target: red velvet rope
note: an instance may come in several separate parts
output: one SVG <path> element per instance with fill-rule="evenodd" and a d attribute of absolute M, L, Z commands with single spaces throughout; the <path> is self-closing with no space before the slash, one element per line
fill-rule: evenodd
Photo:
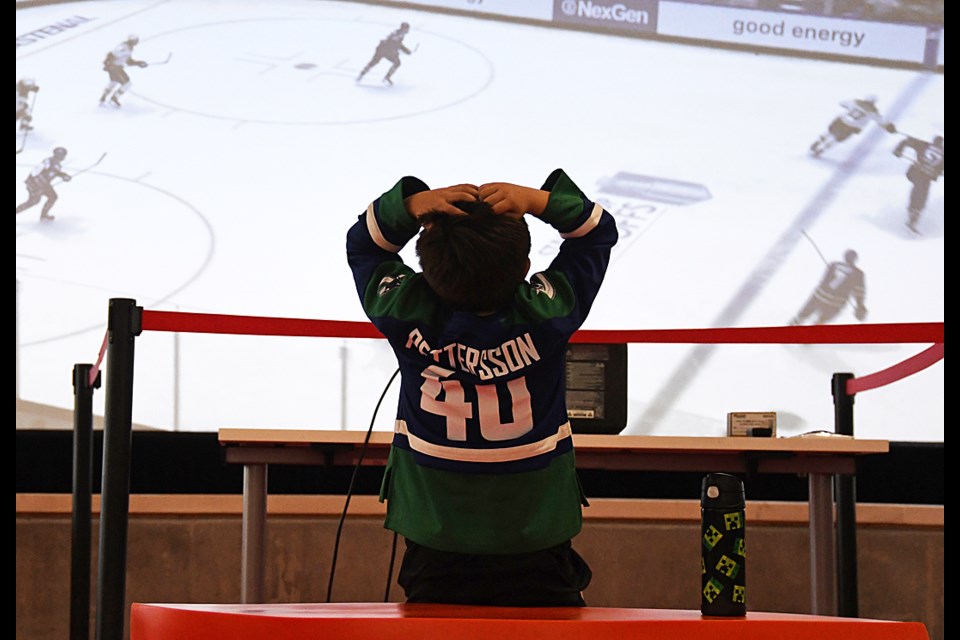
<path fill-rule="evenodd" d="M 108 343 L 109 331 L 106 331 L 104 335 L 95 366 L 90 371 L 88 379 L 88 385 L 93 388 L 94 385 L 107 349 Z"/>
<path fill-rule="evenodd" d="M 143 330 L 230 334 L 317 337 L 385 338 L 370 322 L 323 320 L 193 313 L 143 310 L 141 324 Z"/>
<path fill-rule="evenodd" d="M 944 322 L 906 323 L 694 329 L 616 330 L 582 330 L 575 333 L 571 341 L 579 343 L 617 343 L 798 344 L 925 343 L 934 343 L 932 347 L 896 365 L 869 375 L 848 380 L 846 393 L 851 394 L 889 384 L 927 368 L 944 357 Z M 201 333 L 348 338 L 384 338 L 382 334 L 369 322 L 264 317 L 143 310 L 141 324 L 143 330 Z M 106 347 L 106 335 L 96 366 L 91 373 L 91 385 L 97 374 Z"/>
<path fill-rule="evenodd" d="M 934 364 L 944 358 L 944 343 L 938 343 L 918 354 L 886 369 L 858 378 L 848 379 L 845 392 L 849 395 L 853 395 L 859 391 L 863 391 L 887 385 L 920 371 Z"/>
<path fill-rule="evenodd" d="M 772 343 L 787 344 L 922 343 L 943 343 L 944 323 L 924 323 L 831 325 L 739 328 L 626 330 L 580 330 L 573 337 L 572 342 L 587 343 Z M 363 338 L 384 338 L 370 322 L 324 320 L 208 314 L 143 310 L 142 315 L 142 330 L 229 334 Z"/>

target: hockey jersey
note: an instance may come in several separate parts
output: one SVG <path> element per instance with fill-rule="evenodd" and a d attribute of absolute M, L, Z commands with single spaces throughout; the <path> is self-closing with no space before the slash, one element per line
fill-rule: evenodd
<path fill-rule="evenodd" d="M 857 267 L 846 262 L 831 262 L 814 293 L 815 297 L 822 303 L 830 307 L 842 307 L 852 296 L 861 306 L 865 295 L 865 277 L 863 271 Z"/>
<path fill-rule="evenodd" d="M 378 45 L 378 51 L 386 55 L 396 55 L 400 50 L 408 54 L 412 52 L 402 43 L 407 32 L 402 29 L 397 29 L 389 34 L 388 36 L 380 41 Z"/>
<path fill-rule="evenodd" d="M 47 184 L 51 183 L 54 178 L 65 176 L 60 160 L 55 156 L 50 156 L 34 167 L 31 171 L 27 179 Z"/>
<path fill-rule="evenodd" d="M 131 59 L 133 51 L 132 47 L 127 42 L 123 42 L 118 45 L 108 53 L 104 61 L 104 66 L 117 66 L 122 67 L 131 64 Z"/>
<path fill-rule="evenodd" d="M 543 549 L 573 538 L 581 529 L 584 498 L 577 478 L 571 432 L 565 405 L 565 352 L 569 338 L 584 322 L 601 285 L 617 235 L 615 219 L 599 205 L 589 200 L 560 168 L 550 175 L 541 189 L 551 192 L 541 219 L 559 231 L 564 240 L 549 268 L 519 285 L 511 304 L 489 316 L 449 309 L 432 290 L 422 275 L 403 262 L 397 253 L 419 232 L 419 224 L 405 211 L 404 198 L 429 188 L 417 178 L 406 176 L 369 206 L 347 233 L 347 256 L 365 313 L 388 340 L 398 360 L 401 379 L 394 437 L 379 499 L 387 502 L 386 527 L 421 545 L 444 551 L 481 554 L 520 553 Z"/>
<path fill-rule="evenodd" d="M 851 128 L 857 130 L 862 130 L 872 120 L 882 125 L 885 121 L 873 102 L 865 100 L 857 99 L 855 100 L 842 102 L 841 105 L 847 110 L 838 118 L 845 124 Z"/>
<path fill-rule="evenodd" d="M 915 153 L 915 158 L 907 173 L 908 178 L 912 181 L 925 180 L 936 181 L 944 171 L 944 147 L 915 138 L 909 137 L 900 142 L 894 150 L 895 155 L 899 155 L 908 147 L 913 149 Z"/>

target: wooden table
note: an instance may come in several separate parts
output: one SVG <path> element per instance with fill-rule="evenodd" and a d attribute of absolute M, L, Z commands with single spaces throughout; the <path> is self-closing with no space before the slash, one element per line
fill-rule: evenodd
<path fill-rule="evenodd" d="M 574 441 L 578 469 L 748 473 L 780 473 L 806 475 L 808 480 L 810 555 L 812 614 L 834 616 L 837 609 L 836 562 L 833 493 L 833 475 L 855 475 L 857 456 L 889 452 L 889 442 L 885 440 L 866 440 L 843 436 L 821 436 L 784 438 L 597 435 L 575 434 Z M 355 466 L 367 433 L 362 431 L 259 429 L 224 428 L 219 430 L 219 441 L 225 448 L 225 462 L 244 465 L 242 531 L 242 567 L 241 602 L 246 603 L 263 603 L 264 539 L 266 516 L 268 464 Z M 385 465 L 393 432 L 372 432 L 362 462 L 367 465 Z"/>

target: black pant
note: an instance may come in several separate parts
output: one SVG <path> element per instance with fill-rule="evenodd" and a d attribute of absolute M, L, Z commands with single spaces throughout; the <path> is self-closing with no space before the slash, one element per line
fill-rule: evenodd
<path fill-rule="evenodd" d="M 589 567 L 568 541 L 549 549 L 521 554 L 489 555 L 461 554 L 434 550 L 407 540 L 398 580 L 406 595 L 408 602 L 527 607 L 586 606 L 580 591 L 587 587 L 593 575 Z"/>
<path fill-rule="evenodd" d="M 916 216 L 911 215 L 911 220 L 915 221 L 926 206 L 929 195 L 931 180 L 922 178 L 911 179 L 912 186 L 909 198 L 909 204 L 908 209 L 911 214 L 916 214 Z"/>

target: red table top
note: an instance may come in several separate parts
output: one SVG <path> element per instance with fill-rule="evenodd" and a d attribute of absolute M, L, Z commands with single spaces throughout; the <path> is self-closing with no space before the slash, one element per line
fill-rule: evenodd
<path fill-rule="evenodd" d="M 808 640 L 812 638 L 854 640 L 930 640 L 923 623 L 749 611 L 744 617 L 724 618 L 702 616 L 699 611 L 683 610 L 587 607 L 581 608 L 529 608 L 387 603 L 208 604 L 133 603 L 130 640 L 160 640 L 196 638 L 206 640 L 390 640 L 394 639 L 443 640 L 592 640 L 641 638 L 648 640 Z"/>

